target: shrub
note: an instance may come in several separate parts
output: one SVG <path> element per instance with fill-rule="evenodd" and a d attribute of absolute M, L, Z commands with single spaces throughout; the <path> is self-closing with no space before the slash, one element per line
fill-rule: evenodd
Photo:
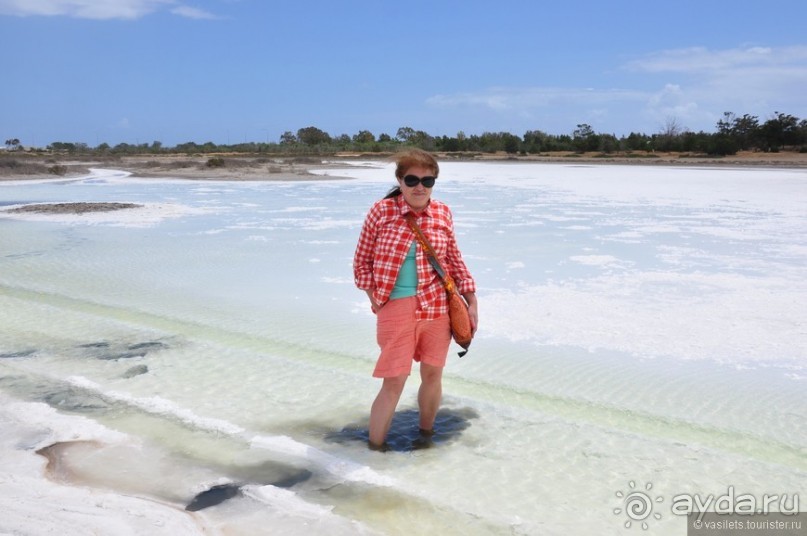
<path fill-rule="evenodd" d="M 47 168 L 48 173 L 56 175 L 62 176 L 66 174 L 68 170 L 67 166 L 57 164 Z"/>
<path fill-rule="evenodd" d="M 224 158 L 220 157 L 213 157 L 207 160 L 206 166 L 212 168 L 218 168 L 223 167 L 225 166 L 225 162 Z"/>
<path fill-rule="evenodd" d="M 722 134 L 718 134 L 711 137 L 707 146 L 707 154 L 711 156 L 720 156 L 735 155 L 738 150 L 738 146 L 735 140 L 728 136 Z"/>

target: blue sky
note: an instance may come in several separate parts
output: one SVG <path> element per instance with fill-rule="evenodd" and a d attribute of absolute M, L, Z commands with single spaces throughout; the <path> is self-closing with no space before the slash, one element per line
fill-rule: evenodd
<path fill-rule="evenodd" d="M 393 135 L 404 125 L 433 135 L 480 134 L 487 131 L 570 133 L 582 122 L 603 133 L 659 132 L 671 118 L 686 129 L 711 131 L 724 112 L 757 115 L 763 122 L 777 110 L 807 119 L 807 3 L 803 0 L 758 2 L 744 0 L 612 1 L 440 1 L 108 0 L 0 0 L 0 42 L 4 57 L 0 65 L 0 138 L 18 138 L 25 145 L 43 146 L 55 141 L 98 143 L 152 143 L 278 141 L 281 133 L 313 125 L 335 136 L 366 130 Z"/>

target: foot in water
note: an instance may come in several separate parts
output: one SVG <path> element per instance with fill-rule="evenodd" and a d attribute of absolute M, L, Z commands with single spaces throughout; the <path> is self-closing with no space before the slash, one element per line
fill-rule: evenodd
<path fill-rule="evenodd" d="M 418 437 L 412 440 L 411 446 L 412 450 L 418 450 L 432 447 L 435 443 L 434 442 L 435 430 L 425 430 L 421 428 L 418 431 Z M 371 451 L 384 452 L 391 450 L 389 443 L 385 442 L 380 445 L 374 443 L 368 440 L 368 447 Z"/>
<path fill-rule="evenodd" d="M 427 448 L 431 448 L 435 444 L 434 439 L 435 433 L 434 429 L 428 430 L 422 429 L 424 428 L 419 428 L 419 436 L 412 441 L 412 446 L 413 450 L 418 450 Z"/>
<path fill-rule="evenodd" d="M 372 442 L 373 441 L 368 441 L 368 447 L 371 451 L 386 452 L 390 450 L 390 448 L 387 442 L 385 442 L 379 445 Z"/>

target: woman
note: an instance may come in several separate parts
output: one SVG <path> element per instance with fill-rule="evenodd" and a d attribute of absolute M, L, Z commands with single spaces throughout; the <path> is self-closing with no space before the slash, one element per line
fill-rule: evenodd
<path fill-rule="evenodd" d="M 369 428 L 369 444 L 371 449 L 386 450 L 385 442 L 395 410 L 414 360 L 420 363 L 421 383 L 418 394 L 420 433 L 425 436 L 431 436 L 442 393 L 442 373 L 451 340 L 446 294 L 442 283 L 405 219 L 406 214 L 413 213 L 419 226 L 469 305 L 472 330 L 476 331 L 478 318 L 475 283 L 462 258 L 456 242 L 451 211 L 446 205 L 430 197 L 439 172 L 438 163 L 432 155 L 422 150 L 410 150 L 397 155 L 395 173 L 398 184 L 388 195 L 370 208 L 363 225 L 354 258 L 354 276 L 357 287 L 367 292 L 372 310 L 377 316 L 377 338 L 381 351 L 373 375 L 384 380 L 371 409 Z"/>

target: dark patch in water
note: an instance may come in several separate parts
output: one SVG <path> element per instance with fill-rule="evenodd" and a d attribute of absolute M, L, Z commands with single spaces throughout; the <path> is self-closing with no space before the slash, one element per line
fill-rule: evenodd
<path fill-rule="evenodd" d="M 224 484 L 215 486 L 196 495 L 192 501 L 185 508 L 186 511 L 197 511 L 217 505 L 240 494 L 240 486 L 233 484 Z"/>
<path fill-rule="evenodd" d="M 137 365 L 130 368 L 121 376 L 127 379 L 148 373 L 148 366 L 140 364 L 142 365 Z"/>
<path fill-rule="evenodd" d="M 80 413 L 91 413 L 109 410 L 109 405 L 96 395 L 88 393 L 82 390 L 71 387 L 62 387 L 42 394 L 39 399 L 58 410 Z"/>
<path fill-rule="evenodd" d="M 145 357 L 148 352 L 122 352 L 118 353 L 110 353 L 97 356 L 97 359 L 104 360 L 110 360 L 129 359 L 141 357 Z"/>
<path fill-rule="evenodd" d="M 224 484 L 214 486 L 196 495 L 190 503 L 185 508 L 186 511 L 197 511 L 220 504 L 230 499 L 241 495 L 241 485 L 235 484 Z M 314 474 L 310 471 L 303 469 L 283 478 L 272 482 L 268 485 L 286 489 L 291 488 L 310 479 Z"/>
<path fill-rule="evenodd" d="M 60 411 L 84 414 L 109 411 L 112 406 L 95 393 L 89 392 L 78 387 L 71 386 L 59 381 L 42 378 L 33 378 L 22 375 L 1 375 L 0 380 L 0 388 L 16 397 L 29 401 L 43 402 Z"/>
<path fill-rule="evenodd" d="M 37 349 L 29 349 L 15 352 L 4 353 L 0 353 L 0 359 L 9 358 L 15 358 L 28 357 L 36 353 Z"/>
<path fill-rule="evenodd" d="M 303 469 L 296 473 L 284 478 L 271 483 L 271 485 L 276 487 L 288 489 L 293 487 L 296 485 L 306 481 L 310 479 L 314 474 L 310 471 Z"/>
<path fill-rule="evenodd" d="M 135 344 L 128 346 L 128 350 L 146 350 L 148 351 L 168 348 L 168 345 L 158 341 L 149 341 L 151 342 L 146 342 Z"/>
<path fill-rule="evenodd" d="M 457 438 L 471 425 L 470 421 L 479 417 L 478 413 L 468 407 L 460 409 L 441 409 L 436 417 L 433 435 L 423 434 L 419 429 L 419 413 L 417 409 L 409 409 L 397 411 L 394 415 L 391 427 L 387 438 L 385 451 L 407 452 L 430 447 L 449 442 Z M 327 433 L 325 437 L 326 441 L 342 444 L 348 444 L 356 442 L 367 444 L 369 440 L 369 432 L 366 424 L 351 424 L 339 431 Z"/>
<path fill-rule="evenodd" d="M 10 259 L 21 259 L 25 258 L 41 256 L 45 255 L 48 252 L 44 250 L 40 250 L 36 251 L 33 251 L 21 253 L 5 255 L 5 258 Z"/>
<path fill-rule="evenodd" d="M 105 341 L 101 341 L 97 342 L 84 344 L 77 346 L 80 348 L 108 348 L 110 345 L 110 343 Z"/>
<path fill-rule="evenodd" d="M 281 487 L 289 488 L 306 481 L 310 479 L 314 476 L 311 471 L 284 463 L 268 460 L 257 464 L 242 465 L 234 467 L 230 466 L 223 468 L 226 472 L 229 479 L 246 483 L 261 485 L 270 485 Z"/>
<path fill-rule="evenodd" d="M 159 341 L 147 341 L 133 344 L 119 343 L 111 343 L 106 340 L 78 345 L 78 348 L 87 350 L 90 356 L 96 359 L 109 361 L 125 359 L 141 358 L 147 355 L 151 352 L 169 348 L 169 345 Z"/>

